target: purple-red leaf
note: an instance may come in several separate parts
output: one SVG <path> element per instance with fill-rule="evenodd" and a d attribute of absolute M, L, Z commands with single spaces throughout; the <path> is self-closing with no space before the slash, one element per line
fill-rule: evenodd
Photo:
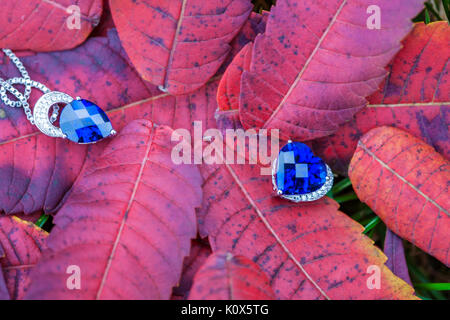
<path fill-rule="evenodd" d="M 195 276 L 194 281 L 189 297 L 190 300 L 271 300 L 275 298 L 268 278 L 254 262 L 242 255 L 234 256 L 233 254 L 225 252 L 218 252 L 211 255 Z"/>
<path fill-rule="evenodd" d="M 234 58 L 224 73 L 219 85 L 217 98 L 219 107 L 218 115 L 221 116 L 224 111 L 232 111 L 237 112 L 239 108 L 240 84 L 240 80 L 244 71 L 249 69 L 253 45 L 252 43 L 248 43 Z"/>
<path fill-rule="evenodd" d="M 191 247 L 191 251 L 189 256 L 184 259 L 183 265 L 183 269 L 180 281 L 177 287 L 175 287 L 173 291 L 173 295 L 181 299 L 185 299 L 187 298 L 192 285 L 194 276 L 200 268 L 205 262 L 211 254 L 211 249 L 208 245 L 203 243 L 199 241 L 193 241 Z"/>
<path fill-rule="evenodd" d="M 8 48 L 15 50 L 52 51 L 71 49 L 82 43 L 89 35 L 92 30 L 99 22 L 102 11 L 102 0 L 79 0 L 75 2 L 71 0 L 55 0 L 51 1 L 35 0 L 20 1 L 14 0 L 1 0 L 0 21 L 2 21 L 2 25 L 0 29 L 0 48 Z"/>
<path fill-rule="evenodd" d="M 0 265 L 0 300 L 10 300 L 10 296 L 7 288 L 3 273 L 2 267 Z M 0 244 L 0 259 L 4 258 L 5 256 L 5 254 Z"/>
<path fill-rule="evenodd" d="M 0 291 L 2 291 L 2 285 L 1 272 L 3 272 L 4 280 L 9 293 L 9 297 L 14 300 L 23 298 L 28 288 L 30 280 L 29 276 L 30 272 L 41 256 L 41 251 L 46 248 L 45 242 L 48 234 L 33 224 L 22 220 L 16 217 L 10 217 L 2 216 L 0 219 Z M 3 298 L 7 297 L 3 293 Z M 2 295 L 0 292 L 0 300 Z"/>
<path fill-rule="evenodd" d="M 386 265 L 394 274 L 402 279 L 409 284 L 412 285 L 411 279 L 410 279 L 407 266 L 403 244 L 403 240 L 394 233 L 387 228 L 384 243 L 384 252 L 388 258 Z"/>
<path fill-rule="evenodd" d="M 202 86 L 213 76 L 227 57 L 230 51 L 230 43 L 247 19 L 251 11 L 252 6 L 249 0 L 173 0 L 169 1 L 157 0 L 145 0 L 138 2 L 130 0 L 110 0 L 113 18 L 123 45 L 134 65 L 143 78 L 160 87 L 171 94 L 182 94 L 193 91 Z"/>
<path fill-rule="evenodd" d="M 171 159 L 171 151 L 174 144 L 171 140 L 172 129 L 165 127 L 156 127 L 148 120 L 138 120 L 131 123 L 112 141 L 93 165 L 85 169 L 75 185 L 66 202 L 54 220 L 55 225 L 48 240 L 49 249 L 45 251 L 32 276 L 32 283 L 26 298 L 36 299 L 168 299 L 181 274 L 183 258 L 189 254 L 191 240 L 196 234 L 195 208 L 201 204 L 201 177 L 196 167 L 187 165 L 175 165 Z M 81 273 L 81 290 L 69 290 L 66 286 L 66 268 L 71 265 L 79 266 Z"/>
<path fill-rule="evenodd" d="M 366 0 L 358 1 L 336 0 L 327 1 L 326 5 L 315 0 L 279 0 L 271 9 L 265 33 L 257 36 L 253 46 L 250 69 L 244 72 L 241 79 L 240 116 L 243 126 L 269 129 L 273 128 L 280 129 L 282 138 L 306 140 L 332 134 L 342 124 L 351 119 L 356 112 L 365 106 L 367 102 L 365 98 L 375 91 L 387 73 L 384 68 L 400 48 L 400 40 L 410 31 L 412 24 L 409 20 L 415 16 L 423 7 L 423 0 L 411 0 L 406 6 L 403 0 Z M 369 29 L 366 25 L 370 15 L 366 12 L 369 6 L 379 5 L 382 16 L 381 29 Z"/>
<path fill-rule="evenodd" d="M 450 150 L 448 125 L 450 121 L 450 77 L 449 73 L 450 41 L 450 28 L 446 22 L 437 22 L 426 25 L 422 23 L 416 24 L 413 31 L 403 42 L 404 47 L 389 66 L 390 73 L 378 91 L 370 97 L 368 107 L 357 114 L 355 119 L 344 125 L 332 136 L 314 140 L 313 145 L 314 151 L 323 158 L 335 171 L 346 174 L 350 160 L 356 148 L 358 141 L 363 134 L 376 127 L 385 125 L 397 127 L 410 133 L 431 145 L 446 158 L 450 160 Z"/>
<path fill-rule="evenodd" d="M 230 44 L 231 50 L 226 60 L 220 68 L 218 73 L 223 74 L 226 70 L 228 66 L 234 58 L 241 50 L 245 46 L 250 42 L 254 41 L 255 37 L 259 34 L 264 32 L 269 14 L 269 11 L 263 11 L 261 15 L 255 12 L 251 13 L 248 19 L 243 26 L 236 36 Z M 237 80 L 239 85 L 240 78 Z"/>
<path fill-rule="evenodd" d="M 388 228 L 404 239 L 408 240 L 425 251 L 434 256 L 448 266 L 450 265 L 450 195 L 449 191 L 450 179 L 450 163 L 426 143 L 399 129 L 388 127 L 380 127 L 371 130 L 361 138 L 349 167 L 349 175 L 358 198 L 369 205 L 376 214 L 384 221 Z"/>
<path fill-rule="evenodd" d="M 43 209 L 47 212 L 52 212 L 78 175 L 86 157 L 87 147 L 45 136 L 27 121 L 23 108 L 12 108 L 0 103 L 0 177 L 0 210 L 9 213 L 31 213 Z M 36 54 L 21 58 L 32 79 L 42 82 L 51 89 L 66 92 L 74 97 L 79 96 L 95 102 L 101 107 L 107 110 L 149 97 L 159 92 L 154 86 L 141 80 L 128 61 L 115 32 L 110 30 L 108 38 L 91 38 L 82 46 L 70 51 Z M 5 57 L 4 64 L 0 64 L 0 77 L 9 78 L 19 75 L 16 67 Z M 34 104 L 42 93 L 34 89 L 30 101 L 30 106 Z"/>

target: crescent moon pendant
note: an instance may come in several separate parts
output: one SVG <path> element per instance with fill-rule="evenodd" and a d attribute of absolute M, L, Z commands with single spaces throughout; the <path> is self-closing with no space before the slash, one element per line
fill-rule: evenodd
<path fill-rule="evenodd" d="M 40 97 L 34 106 L 33 115 L 35 123 L 39 130 L 45 134 L 52 137 L 57 137 L 64 138 L 65 136 L 61 129 L 55 126 L 50 122 L 48 114 L 51 107 L 55 104 L 61 103 L 62 104 L 68 104 L 72 102 L 73 98 L 67 94 L 61 92 L 53 91 L 45 94 Z"/>

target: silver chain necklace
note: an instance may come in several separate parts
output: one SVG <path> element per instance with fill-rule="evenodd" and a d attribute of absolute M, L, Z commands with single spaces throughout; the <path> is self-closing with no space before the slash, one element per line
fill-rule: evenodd
<path fill-rule="evenodd" d="M 15 64 L 22 77 L 16 77 L 5 80 L 0 77 L 0 96 L 1 102 L 10 107 L 23 108 L 27 118 L 31 124 L 35 125 L 41 132 L 49 136 L 54 137 L 66 138 L 80 144 L 94 143 L 102 139 L 115 134 L 110 121 L 105 112 L 95 104 L 87 100 L 78 97 L 74 99 L 69 95 L 65 93 L 56 91 L 52 91 L 43 84 L 31 79 L 25 67 L 18 57 L 10 49 L 2 49 L 6 56 Z M 28 102 L 33 87 L 43 92 L 43 94 L 36 103 L 32 111 Z M 66 105 L 61 113 L 59 121 L 60 128 L 53 125 L 58 117 L 60 103 Z M 17 84 L 22 85 L 26 88 L 23 94 L 13 86 Z M 8 97 L 8 93 L 14 96 L 18 100 L 12 100 Z M 49 110 L 52 109 L 52 113 L 49 118 Z"/>

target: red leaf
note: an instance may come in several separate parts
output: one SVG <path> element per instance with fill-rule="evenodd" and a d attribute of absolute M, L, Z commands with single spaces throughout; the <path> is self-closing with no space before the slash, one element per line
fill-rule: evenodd
<path fill-rule="evenodd" d="M 109 2 L 109 0 L 102 0 L 103 2 L 103 12 L 100 21 L 99 25 L 94 29 L 91 35 L 91 37 L 96 37 L 98 36 L 105 37 L 108 35 L 108 31 L 111 29 L 115 28 L 114 22 L 112 16 L 110 7 Z"/>
<path fill-rule="evenodd" d="M 220 111 L 225 111 L 238 110 L 239 106 L 240 86 L 240 80 L 244 71 L 249 69 L 250 61 L 252 52 L 253 44 L 249 42 L 234 58 L 231 63 L 226 70 L 219 84 L 217 99 Z"/>
<path fill-rule="evenodd" d="M 376 93 L 369 98 L 369 106 L 357 114 L 355 119 L 344 125 L 332 136 L 315 140 L 313 144 L 314 151 L 323 158 L 336 172 L 347 173 L 348 165 L 361 136 L 373 128 L 385 125 L 398 127 L 425 141 L 450 160 L 450 150 L 448 128 L 450 113 L 450 80 L 448 70 L 448 60 L 450 56 L 450 32 L 446 22 L 437 22 L 426 25 L 422 23 L 416 24 L 413 31 L 404 41 L 404 47 L 389 66 L 390 73 L 385 82 Z"/>
<path fill-rule="evenodd" d="M 450 234 L 450 215 L 448 211 L 450 204 L 449 182 L 450 178 L 450 166 L 449 161 L 445 159 L 431 147 L 422 141 L 403 131 L 392 127 L 380 127 L 369 131 L 360 141 L 350 164 L 349 171 L 349 176 L 359 198 L 368 204 L 393 232 L 434 256 L 448 266 L 450 265 Z"/>
<path fill-rule="evenodd" d="M 47 212 L 52 212 L 77 176 L 86 157 L 87 147 L 44 136 L 28 122 L 22 109 L 8 107 L 1 103 L 0 110 L 0 177 L 0 209 L 8 213 L 31 213 L 43 209 Z M 71 51 L 38 54 L 21 58 L 32 79 L 42 82 L 52 89 L 66 92 L 73 96 L 80 96 L 96 102 L 105 109 L 110 109 L 151 96 L 159 90 L 140 79 L 128 62 L 115 32 L 110 32 L 108 38 L 92 38 L 83 45 Z M 0 64 L 0 78 L 10 78 L 19 74 L 14 65 L 8 61 L 6 64 Z M 35 103 L 40 94 L 35 90 L 30 99 L 30 106 Z"/>
<path fill-rule="evenodd" d="M 4 279 L 3 273 L 1 267 L 0 270 L 0 300 L 10 300 L 10 296 Z M 0 249 L 0 255 L 1 253 L 1 247 Z"/>
<path fill-rule="evenodd" d="M 279 0 L 271 10 L 265 33 L 257 36 L 253 48 L 253 53 L 249 71 L 244 72 L 241 79 L 240 116 L 244 128 L 276 128 L 281 130 L 280 136 L 286 139 L 308 140 L 332 134 L 342 124 L 352 118 L 355 113 L 366 105 L 366 97 L 375 91 L 386 74 L 384 68 L 400 48 L 400 41 L 409 31 L 411 27 L 409 20 L 423 8 L 423 0 L 412 0 L 405 6 L 403 0 L 366 0 L 358 2 L 343 0 L 328 1 L 325 9 L 322 3 L 312 0 L 303 1 Z M 365 10 L 375 3 L 384 11 L 381 30 L 371 30 L 366 27 L 366 21 L 369 16 Z"/>
<path fill-rule="evenodd" d="M 218 78 L 213 78 L 207 85 L 202 87 L 194 92 L 185 95 L 173 96 L 167 94 L 163 94 L 139 101 L 119 108 L 111 109 L 108 114 L 112 122 L 114 127 L 120 128 L 132 120 L 144 118 L 159 124 L 170 126 L 174 129 L 184 128 L 190 131 L 192 136 L 194 135 L 193 121 L 197 121 L 201 122 L 203 130 L 216 127 L 216 121 L 214 117 L 217 106 L 216 98 L 218 83 Z"/>
<path fill-rule="evenodd" d="M 413 299 L 413 289 L 394 275 L 384 264 L 386 258 L 368 237 L 361 234 L 364 228 L 344 214 L 338 211 L 338 204 L 326 197 L 310 204 L 295 204 L 283 199 L 273 196 L 271 177 L 260 175 L 260 167 L 252 165 L 223 165 L 221 166 L 203 166 L 204 186 L 204 199 L 203 208 L 199 214 L 199 228 L 202 236 L 208 235 L 213 251 L 223 250 L 231 252 L 235 255 L 244 255 L 253 260 L 269 277 L 271 285 L 277 298 L 284 299 Z M 368 267 L 373 265 L 379 267 L 382 285 L 380 290 L 370 290 L 367 285 L 370 275 Z"/>
<path fill-rule="evenodd" d="M 230 44 L 231 50 L 225 61 L 219 69 L 218 74 L 223 74 L 226 70 L 228 66 L 232 61 L 235 56 L 240 52 L 242 48 L 250 42 L 254 41 L 255 37 L 259 34 L 264 32 L 269 14 L 269 11 L 264 11 L 260 14 L 252 11 L 248 19 L 240 30 Z M 239 78 L 238 82 L 241 80 Z"/>
<path fill-rule="evenodd" d="M 250 42 L 254 41 L 255 37 L 259 34 L 264 32 L 269 14 L 269 12 L 265 11 L 262 14 L 252 13 L 247 21 L 232 43 L 232 50 L 228 58 L 233 60 L 223 65 L 221 69 L 226 66 L 223 73 L 224 73 L 219 85 L 217 100 L 218 100 L 219 110 L 239 110 L 240 81 L 243 70 L 248 70 L 250 65 L 252 44 Z"/>
<path fill-rule="evenodd" d="M 0 300 L 10 300 L 10 296 L 8 290 L 4 277 L 1 265 L 0 267 Z M 3 250 L 2 246 L 0 244 L 0 259 L 2 259 L 5 257 L 5 253 Z"/>
<path fill-rule="evenodd" d="M 243 256 L 234 256 L 232 253 L 218 252 L 211 255 L 195 276 L 193 286 L 189 296 L 190 300 L 271 300 L 275 298 L 266 275 L 260 269 L 256 264 L 249 259 Z"/>
<path fill-rule="evenodd" d="M 174 165 L 171 159 L 171 151 L 174 144 L 171 140 L 172 129 L 165 127 L 156 128 L 148 120 L 138 120 L 129 124 L 108 146 L 92 167 L 86 169 L 75 185 L 69 197 L 54 220 L 55 226 L 48 240 L 49 250 L 45 251 L 32 276 L 33 280 L 26 298 L 36 299 L 168 299 L 180 276 L 184 256 L 189 255 L 190 241 L 196 234 L 195 208 L 201 203 L 201 178 L 195 166 Z M 82 274 L 80 290 L 67 290 L 66 285 L 67 275 L 65 271 L 68 265 L 79 265 Z"/>
<path fill-rule="evenodd" d="M 0 16 L 2 23 L 2 27 L 0 30 L 0 47 L 15 50 L 52 51 L 71 49 L 79 45 L 87 38 L 94 27 L 98 24 L 102 11 L 102 0 L 80 0 L 75 3 L 79 9 L 80 15 L 79 19 L 80 25 L 70 29 L 73 22 L 74 12 L 68 13 L 66 11 L 68 7 L 74 4 L 73 1 L 65 0 L 46 1 L 36 0 L 21 1 L 19 6 L 17 0 L 3 0 Z"/>
<path fill-rule="evenodd" d="M 207 245 L 199 241 L 193 241 L 191 247 L 190 255 L 184 259 L 182 275 L 178 286 L 173 289 L 173 294 L 181 299 L 187 298 L 193 282 L 193 278 L 199 269 L 205 262 L 211 254 L 211 248 Z"/>
<path fill-rule="evenodd" d="M 230 50 L 230 43 L 246 20 L 251 11 L 252 6 L 249 0 L 179 0 L 173 1 L 149 0 L 138 2 L 130 0 L 110 0 L 112 14 L 124 47 L 142 77 L 171 94 L 182 94 L 193 91 L 202 86 L 214 75 L 226 58 Z"/>
<path fill-rule="evenodd" d="M 1 277 L 1 269 L 3 269 L 4 280 L 11 299 L 23 299 L 24 295 L 28 288 L 30 280 L 29 277 L 30 272 L 40 257 L 42 252 L 46 247 L 45 241 L 48 234 L 33 224 L 22 220 L 16 217 L 8 217 L 2 216 L 0 219 L 0 279 Z M 3 248 L 3 255 L 1 253 Z"/>

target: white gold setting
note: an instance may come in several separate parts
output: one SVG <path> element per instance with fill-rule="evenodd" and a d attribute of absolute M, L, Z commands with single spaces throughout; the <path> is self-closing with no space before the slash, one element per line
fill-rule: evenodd
<path fill-rule="evenodd" d="M 326 180 L 324 184 L 317 190 L 310 193 L 294 195 L 287 195 L 283 194 L 281 190 L 278 189 L 276 181 L 276 173 L 278 170 L 278 158 L 276 158 L 272 165 L 272 178 L 273 188 L 279 197 L 295 202 L 308 202 L 315 201 L 321 198 L 329 192 L 333 185 L 334 177 L 332 171 L 326 163 L 327 173 Z"/>
<path fill-rule="evenodd" d="M 53 137 L 57 137 L 64 138 L 65 136 L 60 128 L 53 125 L 48 115 L 50 108 L 54 105 L 59 103 L 64 104 L 68 104 L 72 102 L 73 98 L 67 94 L 61 92 L 53 91 L 44 94 L 39 98 L 34 107 L 33 113 L 33 117 L 36 125 L 40 131 L 49 136 Z"/>

